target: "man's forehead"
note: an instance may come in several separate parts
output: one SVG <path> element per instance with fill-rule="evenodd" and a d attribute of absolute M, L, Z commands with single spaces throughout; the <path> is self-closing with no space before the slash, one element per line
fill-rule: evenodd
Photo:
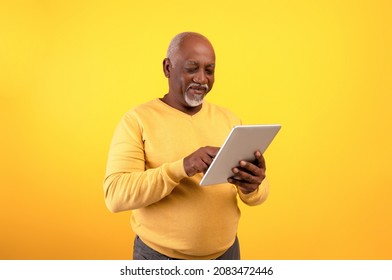
<path fill-rule="evenodd" d="M 209 66 L 209 65 L 213 66 L 215 63 L 215 53 L 212 45 L 207 38 L 197 33 L 187 33 L 186 36 L 179 37 L 177 41 L 174 40 L 169 47 L 168 52 L 168 56 L 172 61 L 173 65 L 174 65 L 181 61 L 182 64 L 192 65 L 201 64 Z"/>
<path fill-rule="evenodd" d="M 215 54 L 213 49 L 211 45 L 208 41 L 204 40 L 192 41 L 188 40 L 190 41 L 184 43 L 179 49 L 178 53 L 184 60 L 197 63 L 200 59 L 205 60 L 209 60 L 208 63 L 214 63 L 215 61 Z"/>
<path fill-rule="evenodd" d="M 196 48 L 207 48 L 213 51 L 213 49 L 212 45 L 207 38 L 197 35 L 190 35 L 185 37 L 179 42 L 178 47 L 178 51 L 191 51 L 195 49 Z"/>

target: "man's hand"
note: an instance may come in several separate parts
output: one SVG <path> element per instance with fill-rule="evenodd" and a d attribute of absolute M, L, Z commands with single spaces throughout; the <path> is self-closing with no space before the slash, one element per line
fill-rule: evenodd
<path fill-rule="evenodd" d="M 229 178 L 228 181 L 236 186 L 240 189 L 242 193 L 247 194 L 252 192 L 256 190 L 262 182 L 266 176 L 265 174 L 266 170 L 266 166 L 264 158 L 260 151 L 255 151 L 255 162 L 240 161 L 239 166 L 233 168 L 232 170 L 235 176 Z"/>
<path fill-rule="evenodd" d="M 183 162 L 185 171 L 188 176 L 190 177 L 196 174 L 197 173 L 205 173 L 212 162 L 214 157 L 215 157 L 219 150 L 219 147 L 206 146 L 206 147 L 199 148 L 198 150 L 186 157 L 185 157 Z"/>

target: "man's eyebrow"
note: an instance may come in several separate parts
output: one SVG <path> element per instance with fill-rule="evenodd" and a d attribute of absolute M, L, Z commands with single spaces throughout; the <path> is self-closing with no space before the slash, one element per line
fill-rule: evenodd
<path fill-rule="evenodd" d="M 187 61 L 186 64 L 191 65 L 199 65 L 199 63 L 195 61 Z M 210 63 L 212 64 L 205 65 L 208 67 L 215 67 L 215 63 Z"/>

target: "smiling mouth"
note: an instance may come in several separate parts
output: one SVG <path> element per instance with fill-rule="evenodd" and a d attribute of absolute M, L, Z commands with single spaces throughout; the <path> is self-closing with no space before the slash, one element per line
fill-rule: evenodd
<path fill-rule="evenodd" d="M 199 94 L 204 94 L 206 92 L 206 88 L 202 87 L 190 87 L 190 88 L 194 93 Z"/>
<path fill-rule="evenodd" d="M 208 85 L 192 84 L 190 86 L 189 84 L 188 90 L 192 90 L 192 94 L 193 93 L 200 95 L 200 94 L 204 94 L 206 93 L 208 89 Z"/>

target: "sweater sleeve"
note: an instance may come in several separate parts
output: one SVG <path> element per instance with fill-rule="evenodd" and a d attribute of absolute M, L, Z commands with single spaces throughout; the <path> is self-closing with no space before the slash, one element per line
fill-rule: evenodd
<path fill-rule="evenodd" d="M 266 178 L 265 178 L 260 185 L 258 189 L 251 193 L 247 194 L 242 193 L 237 187 L 238 193 L 241 200 L 246 204 L 250 206 L 253 206 L 258 205 L 262 203 L 267 199 L 269 192 L 269 184 Z"/>
<path fill-rule="evenodd" d="M 104 193 L 106 205 L 110 211 L 116 212 L 135 209 L 145 207 L 158 201 L 171 193 L 172 191 L 186 175 L 183 165 L 183 158 L 173 162 L 165 163 L 158 167 L 146 170 L 145 163 L 145 159 L 144 146 L 142 134 L 142 128 L 137 120 L 137 117 L 127 113 L 123 118 L 115 130 L 109 152 L 104 183 Z"/>

